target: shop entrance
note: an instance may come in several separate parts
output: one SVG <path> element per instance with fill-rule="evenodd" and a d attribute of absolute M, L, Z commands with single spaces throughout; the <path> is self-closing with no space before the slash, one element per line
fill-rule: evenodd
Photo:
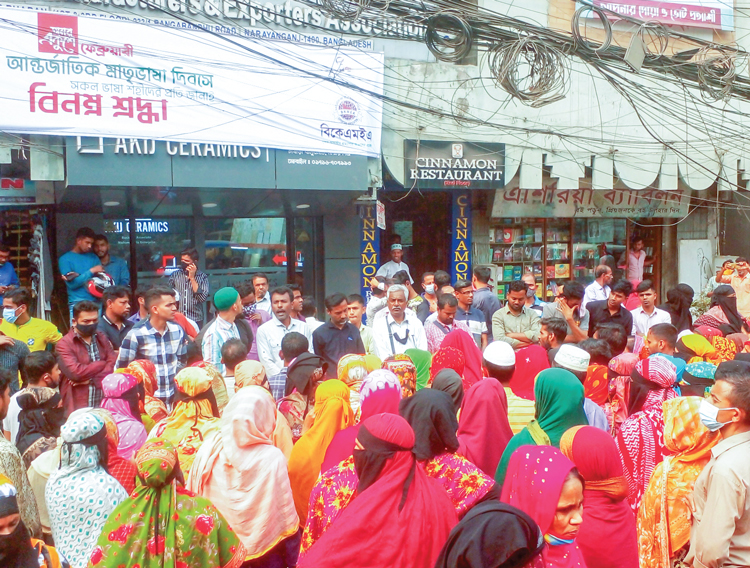
<path fill-rule="evenodd" d="M 451 232 L 451 195 L 446 192 L 420 192 L 414 189 L 410 192 L 389 192 L 381 194 L 378 198 L 385 204 L 386 216 L 386 227 L 385 238 L 381 238 L 381 263 L 390 261 L 390 245 L 400 238 L 404 252 L 404 262 L 408 263 L 417 293 L 422 293 L 420 285 L 423 273 L 440 269 L 450 272 L 449 255 Z"/>

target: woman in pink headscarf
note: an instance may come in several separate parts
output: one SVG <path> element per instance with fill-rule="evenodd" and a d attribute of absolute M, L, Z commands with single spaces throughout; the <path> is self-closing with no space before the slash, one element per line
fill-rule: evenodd
<path fill-rule="evenodd" d="M 112 415 L 117 425 L 119 436 L 117 451 L 118 455 L 125 459 L 131 459 L 145 442 L 147 438 L 147 433 L 142 421 L 139 406 L 138 382 L 135 376 L 125 373 L 114 373 L 105 377 L 102 382 L 103 399 L 101 407 L 109 411 Z"/>
<path fill-rule="evenodd" d="M 543 446 L 521 446 L 513 454 L 510 460 L 500 500 L 525 512 L 536 522 L 544 535 L 545 544 L 541 557 L 528 566 L 536 568 L 586 568 L 585 561 L 575 541 L 582 522 L 584 481 L 572 462 L 558 448 Z"/>

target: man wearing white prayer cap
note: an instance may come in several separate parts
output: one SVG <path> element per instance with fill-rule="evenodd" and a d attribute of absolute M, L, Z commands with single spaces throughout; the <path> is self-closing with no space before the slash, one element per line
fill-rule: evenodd
<path fill-rule="evenodd" d="M 376 273 L 376 276 L 382 276 L 386 278 L 391 278 L 398 272 L 402 270 L 406 271 L 412 284 L 414 283 L 407 264 L 402 262 L 403 254 L 403 249 L 401 243 L 395 243 L 391 245 L 391 260 L 380 266 Z"/>

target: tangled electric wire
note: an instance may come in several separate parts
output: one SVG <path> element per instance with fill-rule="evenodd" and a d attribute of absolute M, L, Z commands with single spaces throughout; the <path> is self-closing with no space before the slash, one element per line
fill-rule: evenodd
<path fill-rule="evenodd" d="M 697 73 L 701 88 L 701 96 L 708 101 L 714 101 L 727 100 L 731 95 L 734 83 L 737 77 L 737 61 L 738 53 L 734 50 L 729 50 L 722 46 L 705 46 L 699 50 L 695 57 L 697 65 Z"/>
<path fill-rule="evenodd" d="M 605 51 L 610 47 L 612 40 L 612 28 L 609 19 L 606 15 L 603 10 L 596 6 L 592 6 L 584 5 L 576 10 L 571 20 L 571 31 L 574 41 L 574 45 L 596 53 Z M 581 34 L 580 27 L 580 19 L 582 14 L 588 12 L 593 12 L 598 16 L 604 28 L 605 38 L 603 42 L 597 47 L 596 47 L 586 38 Z"/>
<path fill-rule="evenodd" d="M 425 39 L 426 45 L 436 58 L 445 62 L 453 62 L 460 61 L 470 52 L 472 44 L 472 30 L 469 24 L 459 14 L 452 11 L 444 11 L 431 16 L 427 21 Z"/>

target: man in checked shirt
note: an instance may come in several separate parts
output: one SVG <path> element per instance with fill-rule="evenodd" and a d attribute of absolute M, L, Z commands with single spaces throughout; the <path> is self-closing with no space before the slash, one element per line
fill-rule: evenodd
<path fill-rule="evenodd" d="M 204 326 L 203 304 L 209 296 L 209 284 L 207 275 L 196 268 L 199 256 L 195 248 L 184 249 L 180 254 L 180 268 L 170 275 L 168 281 L 170 286 L 179 293 L 179 311 L 197 324 L 199 330 Z"/>
<path fill-rule="evenodd" d="M 115 368 L 123 368 L 136 359 L 148 359 L 155 364 L 158 386 L 154 396 L 160 399 L 170 408 L 174 399 L 175 392 L 174 377 L 187 363 L 187 345 L 188 339 L 182 328 L 174 322 L 177 306 L 174 291 L 167 286 L 156 286 L 146 291 L 144 295 L 145 307 L 150 317 L 144 325 L 135 327 L 123 338 Z"/>

